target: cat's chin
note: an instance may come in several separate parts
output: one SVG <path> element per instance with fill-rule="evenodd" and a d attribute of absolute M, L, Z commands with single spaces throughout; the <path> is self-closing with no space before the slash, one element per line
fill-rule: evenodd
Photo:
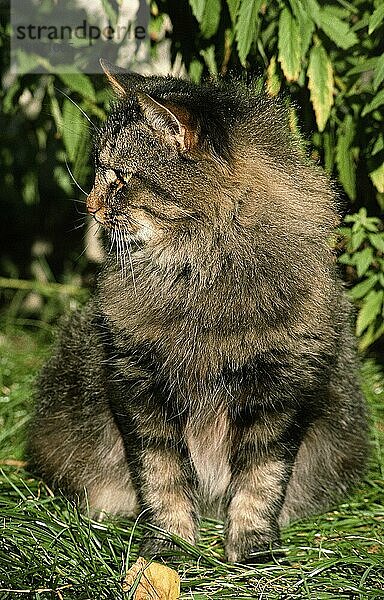
<path fill-rule="evenodd" d="M 147 224 L 136 223 L 134 224 L 124 222 L 110 223 L 107 221 L 102 224 L 111 240 L 122 243 L 145 244 L 157 237 L 154 229 Z"/>
<path fill-rule="evenodd" d="M 107 229 L 107 233 L 111 246 L 119 246 L 119 250 L 123 253 L 125 249 L 131 253 L 144 248 L 147 243 L 142 237 L 132 233 L 126 232 L 123 233 L 115 230 L 116 229 Z"/>

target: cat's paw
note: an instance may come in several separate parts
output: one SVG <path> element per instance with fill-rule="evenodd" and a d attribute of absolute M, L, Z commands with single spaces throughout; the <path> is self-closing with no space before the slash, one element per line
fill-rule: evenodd
<path fill-rule="evenodd" d="M 280 547 L 280 542 L 276 541 L 276 542 L 271 543 L 266 547 L 262 547 L 258 546 L 250 549 L 247 556 L 243 557 L 243 559 L 237 562 L 245 564 L 262 564 L 266 563 L 280 559 L 285 557 L 285 553 Z"/>
<path fill-rule="evenodd" d="M 276 551 L 280 546 L 279 534 L 275 531 L 271 532 L 246 532 L 233 538 L 229 537 L 225 547 L 227 561 L 231 563 L 256 564 L 270 562 L 276 556 Z"/>
<path fill-rule="evenodd" d="M 160 557 L 171 556 L 175 554 L 177 547 L 170 539 L 163 537 L 151 535 L 152 536 L 145 537 L 142 541 L 139 554 L 149 560 L 155 558 Z"/>

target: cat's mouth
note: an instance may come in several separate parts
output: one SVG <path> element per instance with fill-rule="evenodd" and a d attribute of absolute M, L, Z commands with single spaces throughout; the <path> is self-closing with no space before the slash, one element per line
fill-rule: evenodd
<path fill-rule="evenodd" d="M 113 210 L 104 202 L 104 198 L 99 189 L 94 186 L 89 194 L 87 198 L 87 212 L 94 218 L 96 222 L 104 227 L 113 238 L 116 234 L 127 242 L 143 243 L 148 241 L 153 235 L 153 224 L 140 208 L 131 207 L 129 213 L 120 214 Z"/>

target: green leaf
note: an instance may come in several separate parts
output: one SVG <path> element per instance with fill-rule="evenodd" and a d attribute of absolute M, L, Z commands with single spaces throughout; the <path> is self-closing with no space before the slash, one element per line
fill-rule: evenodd
<path fill-rule="evenodd" d="M 362 16 L 360 12 L 360 18 L 356 20 L 354 24 L 351 26 L 351 30 L 355 33 L 367 28 L 368 26 L 369 19 L 369 15 L 367 12 L 364 14 Z"/>
<path fill-rule="evenodd" d="M 378 218 L 374 217 L 366 217 L 368 218 L 362 220 L 362 224 L 364 228 L 368 231 L 375 233 L 378 232 L 378 227 L 380 226 L 381 222 L 382 221 Z"/>
<path fill-rule="evenodd" d="M 39 189 L 37 173 L 34 171 L 27 171 L 23 177 L 22 182 L 22 194 L 24 202 L 28 205 L 37 204 L 39 201 Z"/>
<path fill-rule="evenodd" d="M 356 197 L 356 175 L 355 164 L 352 156 L 351 149 L 355 133 L 355 126 L 353 118 L 351 115 L 347 115 L 341 125 L 339 126 L 337 134 L 336 161 L 338 168 L 340 182 L 348 195 L 354 201 Z M 348 222 L 348 218 L 344 219 Z"/>
<path fill-rule="evenodd" d="M 381 25 L 384 20 L 384 3 L 381 3 L 372 14 L 369 20 L 368 34 L 370 34 Z"/>
<path fill-rule="evenodd" d="M 369 234 L 368 236 L 370 241 L 373 247 L 374 246 L 380 252 L 384 254 L 384 233 L 375 233 L 373 234 Z"/>
<path fill-rule="evenodd" d="M 347 222 L 354 223 L 352 229 L 356 230 L 362 227 L 369 231 L 374 233 L 378 232 L 381 224 L 381 220 L 377 217 L 368 217 L 367 210 L 363 205 L 357 213 L 345 216 L 344 221 Z"/>
<path fill-rule="evenodd" d="M 336 16 L 332 11 L 325 7 L 320 10 L 320 27 L 324 32 L 336 45 L 345 50 L 358 43 L 358 36 L 352 31 L 347 23 Z"/>
<path fill-rule="evenodd" d="M 53 171 L 53 179 L 58 185 L 65 193 L 69 198 L 72 193 L 73 188 L 72 185 L 72 181 L 67 170 L 61 165 L 57 165 Z"/>
<path fill-rule="evenodd" d="M 349 18 L 350 10 L 348 9 L 337 6 L 333 6 L 328 4 L 327 3 L 325 7 L 329 15 L 333 15 L 341 19 Z"/>
<path fill-rule="evenodd" d="M 263 0 L 241 0 L 238 18 L 235 30 L 239 58 L 242 65 L 245 66 L 247 57 L 253 41 L 254 41 L 259 20 L 259 12 L 263 2 Z"/>
<path fill-rule="evenodd" d="M 359 211 L 358 213 L 351 214 L 345 216 L 344 221 L 348 223 L 358 223 L 360 224 L 366 220 L 367 216 L 367 209 L 363 206 Z"/>
<path fill-rule="evenodd" d="M 320 14 L 321 10 L 317 0 L 303 0 L 303 1 L 305 8 L 306 13 L 310 16 L 317 26 L 320 26 Z"/>
<path fill-rule="evenodd" d="M 199 61 L 201 60 L 193 59 L 190 64 L 189 67 L 189 75 L 192 81 L 197 83 L 200 82 L 202 76 L 203 70 L 203 64 Z"/>
<path fill-rule="evenodd" d="M 366 105 L 361 114 L 361 116 L 364 116 L 370 112 L 371 112 L 376 109 L 380 106 L 384 104 L 384 90 L 379 91 L 376 95 L 368 105 Z"/>
<path fill-rule="evenodd" d="M 83 74 L 79 73 L 72 74 L 66 73 L 59 73 L 58 76 L 63 82 L 70 91 L 79 93 L 81 95 L 88 98 L 94 102 L 96 102 L 96 96 L 94 87 L 89 77 Z"/>
<path fill-rule="evenodd" d="M 50 94 L 50 101 L 51 113 L 54 119 L 57 131 L 60 135 L 62 134 L 63 126 L 63 121 L 61 112 L 59 104 L 55 94 L 54 91 Z"/>
<path fill-rule="evenodd" d="M 376 140 L 372 149 L 371 154 L 373 156 L 375 155 L 384 149 L 384 136 L 381 132 L 376 139 Z"/>
<path fill-rule="evenodd" d="M 276 57 L 272 56 L 267 69 L 267 76 L 266 85 L 267 93 L 272 97 L 277 95 L 280 91 L 281 83 L 280 78 L 277 71 L 277 64 Z"/>
<path fill-rule="evenodd" d="M 213 36 L 217 31 L 220 22 L 221 4 L 221 0 L 206 0 L 205 6 L 202 18 L 200 25 L 202 34 L 207 39 Z"/>
<path fill-rule="evenodd" d="M 327 173 L 331 174 L 333 170 L 335 157 L 335 142 L 334 137 L 330 131 L 324 131 L 323 134 L 324 161 L 324 166 Z"/>
<path fill-rule="evenodd" d="M 80 185 L 84 185 L 87 179 L 88 175 L 90 171 L 90 163 L 89 159 L 92 145 L 91 144 L 89 129 L 88 126 L 84 132 L 80 139 L 76 152 L 75 158 L 73 164 L 73 175 L 75 179 Z"/>
<path fill-rule="evenodd" d="M 373 171 L 369 173 L 370 179 L 371 177 L 372 182 L 376 188 L 380 193 L 384 193 L 384 163 L 382 163 L 378 168 Z"/>
<path fill-rule="evenodd" d="M 358 314 L 356 325 L 356 335 L 360 336 L 367 327 L 375 320 L 377 316 L 381 314 L 384 292 L 383 290 L 371 290 L 365 299 L 363 305 Z"/>
<path fill-rule="evenodd" d="M 309 82 L 308 86 L 310 90 L 310 97 L 315 112 L 317 124 L 319 131 L 323 131 L 327 122 L 333 102 L 333 71 L 331 62 L 324 48 L 319 43 L 312 47 L 310 53 L 309 65 L 307 73 Z"/>
<path fill-rule="evenodd" d="M 374 321 L 368 328 L 365 334 L 361 337 L 359 342 L 358 347 L 361 352 L 365 351 L 369 346 L 381 337 L 384 333 L 384 324 L 376 328 L 376 324 Z"/>
<path fill-rule="evenodd" d="M 363 56 L 358 58 L 363 61 L 357 64 L 345 74 L 348 76 L 363 73 L 370 71 L 371 71 L 376 68 L 378 59 L 378 57 L 375 57 L 367 59 L 367 58 Z"/>
<path fill-rule="evenodd" d="M 350 238 L 351 234 L 351 229 L 350 227 L 340 226 L 338 229 L 340 235 L 347 239 Z"/>
<path fill-rule="evenodd" d="M 353 265 L 354 263 L 354 262 L 349 253 L 343 253 L 338 257 L 338 261 L 340 264 Z"/>
<path fill-rule="evenodd" d="M 202 35 L 206 38 L 212 37 L 217 31 L 220 19 L 221 5 L 220 0 L 189 0 L 190 5 L 193 13 L 199 23 Z"/>
<path fill-rule="evenodd" d="M 359 228 L 358 230 L 352 233 L 348 246 L 348 250 L 352 253 L 356 251 L 361 245 L 366 238 L 366 234 L 363 228 Z"/>
<path fill-rule="evenodd" d="M 384 53 L 378 58 L 377 63 L 375 70 L 375 74 L 373 82 L 373 87 L 375 91 L 376 91 L 384 79 Z"/>
<path fill-rule="evenodd" d="M 240 0 L 226 0 L 227 2 L 228 9 L 230 14 L 231 21 L 233 26 L 235 25 L 238 13 L 238 9 L 240 4 Z"/>
<path fill-rule="evenodd" d="M 19 92 L 21 80 L 18 77 L 15 82 L 7 89 L 3 89 L 2 105 L 2 109 L 5 114 L 9 113 L 14 112 L 17 105 L 17 101 L 15 101 L 15 95 Z"/>
<path fill-rule="evenodd" d="M 206 2 L 206 0 L 189 0 L 189 3 L 191 7 L 193 14 L 198 22 L 200 24 L 202 20 L 205 6 Z"/>
<path fill-rule="evenodd" d="M 299 25 L 301 44 L 301 56 L 303 59 L 306 55 L 311 42 L 313 33 L 315 28 L 315 24 L 313 19 L 309 15 L 306 11 L 301 0 L 290 0 L 290 4 L 295 17 Z"/>
<path fill-rule="evenodd" d="M 354 255 L 356 268 L 357 270 L 357 274 L 359 278 L 363 276 L 367 271 L 373 261 L 373 251 L 371 247 L 365 247 L 362 251 L 358 252 Z"/>
<path fill-rule="evenodd" d="M 374 287 L 378 280 L 378 274 L 373 274 L 368 278 L 354 286 L 353 288 L 349 290 L 348 294 L 353 300 L 357 300 L 362 298 L 366 296 L 370 290 Z"/>
<path fill-rule="evenodd" d="M 300 74 L 301 64 L 301 43 L 299 27 L 297 22 L 287 7 L 283 9 L 280 14 L 279 22 L 278 45 L 278 58 L 285 76 L 288 82 L 297 81 Z"/>
<path fill-rule="evenodd" d="M 84 137 L 87 137 L 88 131 L 88 127 L 84 117 L 83 116 L 75 105 L 67 99 L 65 99 L 63 105 L 62 117 L 63 119 L 63 141 L 69 159 L 72 163 L 76 160 L 79 149 L 82 145 L 82 141 Z"/>
<path fill-rule="evenodd" d="M 215 49 L 214 45 L 212 45 L 207 48 L 203 50 L 200 51 L 200 54 L 203 58 L 208 69 L 210 74 L 215 77 L 218 75 L 218 71 L 215 56 Z"/>

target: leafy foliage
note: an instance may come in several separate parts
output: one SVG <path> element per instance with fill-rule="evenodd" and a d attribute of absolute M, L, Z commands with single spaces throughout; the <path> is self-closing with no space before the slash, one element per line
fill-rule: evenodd
<path fill-rule="evenodd" d="M 346 227 L 341 230 L 346 240 L 345 251 L 339 258 L 339 262 L 352 268 L 356 275 L 358 282 L 349 292 L 350 297 L 357 302 L 359 309 L 356 325 L 356 333 L 360 338 L 360 348 L 365 349 L 380 337 L 384 332 L 384 232 L 380 219 L 373 217 L 368 217 L 366 209 L 362 208 L 358 213 L 345 218 L 346 223 L 350 223 L 352 227 Z"/>
<path fill-rule="evenodd" d="M 362 207 L 375 219 L 384 209 L 384 92 L 381 88 L 384 80 L 384 12 L 381 0 L 357 0 L 352 3 L 345 0 L 280 0 L 221 0 L 220 4 L 199 0 L 199 12 L 193 10 L 191 25 L 197 27 L 197 43 L 191 46 L 176 27 L 172 39 L 174 51 L 180 51 L 191 77 L 198 79 L 205 73 L 240 73 L 246 69 L 249 73 L 263 76 L 267 93 L 273 96 L 286 91 L 294 99 L 299 121 L 312 148 L 313 158 L 322 162 L 328 173 L 337 179 L 340 185 L 340 193 L 356 204 L 356 211 Z M 362 336 L 360 347 L 365 350 L 384 333 L 380 299 L 383 293 L 384 279 L 377 277 L 374 288 L 368 288 L 365 296 L 364 287 L 359 287 L 365 275 L 352 265 L 348 276 L 357 286 L 357 292 L 350 295 L 359 305 L 359 316 L 356 334 Z M 368 236 L 363 238 L 361 247 L 353 248 L 348 256 L 357 263 L 370 257 L 373 270 L 382 258 Z M 169 15 L 175 24 L 181 12 L 188 14 L 187 0 L 181 2 L 182 7 L 177 12 L 173 9 L 171 0 L 159 0 L 158 7 Z M 205 24 L 210 17 L 215 23 L 215 33 L 208 35 L 206 25 L 202 26 L 203 18 Z M 205 47 L 210 49 L 210 62 L 207 63 Z M 347 224 L 350 218 L 360 222 L 358 215 L 347 217 Z M 196 4 L 195 0 L 189 0 L 192 7 Z M 347 250 L 352 249 L 348 241 Z M 347 260 L 345 253 L 341 261 Z"/>
<path fill-rule="evenodd" d="M 198 81 L 202 76 L 232 73 L 241 77 L 262 76 L 269 95 L 288 92 L 297 113 L 297 119 L 312 150 L 312 154 L 339 183 L 340 193 L 354 203 L 355 213 L 363 206 L 372 218 L 377 218 L 384 209 L 384 89 L 384 8 L 381 0 L 278 0 L 172 0 L 152 0 L 150 30 L 153 52 L 167 34 L 166 20 L 171 22 L 171 61 L 182 60 L 190 77 Z M 82 194 L 74 190 L 73 177 L 86 192 L 90 188 L 92 173 L 90 154 L 93 125 L 88 121 L 104 119 L 110 96 L 103 78 L 81 74 L 55 76 L 49 73 L 39 76 L 26 75 L 18 78 L 7 73 L 7 51 L 2 54 L 3 89 L 0 126 L 5 138 L 0 156 L 0 174 L 7 212 L 15 224 L 11 229 L 0 225 L 5 247 L 12 249 L 14 237 L 20 240 L 19 249 L 6 252 L 0 263 L 3 273 L 8 277 L 35 277 L 41 266 L 39 261 L 48 259 L 53 281 L 57 279 L 70 283 L 73 270 L 83 272 L 87 265 L 82 254 L 82 231 L 69 232 L 78 218 L 75 207 L 84 212 L 83 206 L 68 201 Z M 375 324 L 364 328 L 360 318 L 357 333 L 365 337 L 360 347 L 367 348 L 382 332 L 382 317 L 376 311 Z M 377 309 L 383 282 L 378 277 L 374 289 L 366 288 L 370 301 L 367 305 Z M 39 240 L 47 241 L 51 250 L 42 257 L 36 257 L 34 248 Z M 349 275 L 355 275 L 358 287 L 365 276 L 350 264 Z M 0 38 L 2 45 L 7 36 L 9 25 L 5 14 Z M 361 247 L 352 251 L 361 254 L 371 243 L 368 236 Z M 112 22 L 116 15 L 109 14 L 113 5 L 105 0 L 103 5 Z M 355 298 L 361 310 L 365 303 L 364 295 Z M 379 250 L 373 247 L 373 257 Z"/>
<path fill-rule="evenodd" d="M 384 157 L 382 139 L 384 92 L 380 87 L 384 79 L 384 13 L 380 0 L 358 0 L 353 3 L 344 1 L 321 3 L 316 0 L 289 0 L 267 2 L 260 0 L 224 0 L 212 2 L 205 0 L 189 0 L 199 27 L 199 42 L 192 47 L 180 37 L 174 40 L 174 46 L 180 50 L 193 78 L 196 70 L 195 62 L 200 61 L 204 70 L 212 71 L 200 50 L 206 46 L 213 47 L 217 72 L 224 74 L 243 66 L 252 72 L 264 73 L 270 93 L 277 86 L 271 86 L 271 76 L 280 78 L 280 87 L 286 89 L 298 99 L 306 118 L 307 131 L 316 129 L 323 135 L 315 135 L 312 141 L 329 172 L 339 177 L 347 195 L 353 200 L 368 187 L 373 210 L 384 207 L 382 167 Z M 170 2 L 159 2 L 159 7 L 170 14 L 172 21 L 176 18 Z M 360 188 L 355 174 L 358 169 L 364 175 Z M 206 26 L 209 20 L 216 25 L 211 30 Z M 372 160 L 372 147 L 377 150 Z M 185 3 L 182 9 L 186 13 L 188 8 Z"/>

